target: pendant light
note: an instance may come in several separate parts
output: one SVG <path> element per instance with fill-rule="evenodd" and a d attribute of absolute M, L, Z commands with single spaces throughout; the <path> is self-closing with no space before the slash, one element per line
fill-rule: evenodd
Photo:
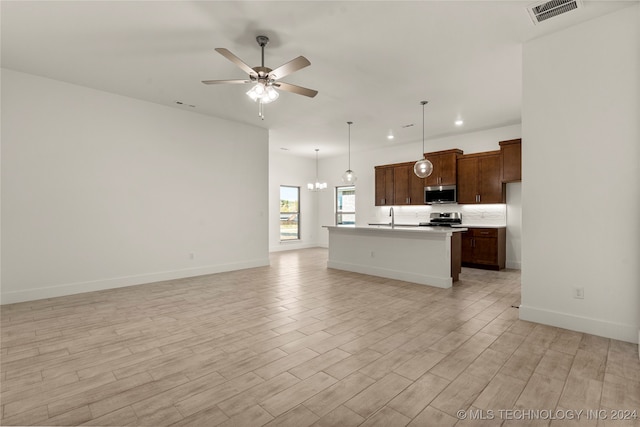
<path fill-rule="evenodd" d="M 315 149 L 316 155 L 316 176 L 315 183 L 308 183 L 307 186 L 308 190 L 313 191 L 319 191 L 323 190 L 327 188 L 327 183 L 325 182 L 320 182 L 318 178 L 318 155 L 319 149 L 317 148 Z"/>
<path fill-rule="evenodd" d="M 429 101 L 420 101 L 423 108 L 423 113 L 422 136 L 422 154 L 423 158 L 415 163 L 414 168 L 414 173 L 420 178 L 425 178 L 431 175 L 433 168 L 432 163 L 424 156 L 425 146 L 424 148 L 425 143 L 424 130 L 425 132 L 424 117 L 425 106 Z"/>
<path fill-rule="evenodd" d="M 342 182 L 346 184 L 350 184 L 353 185 L 357 179 L 355 173 L 351 170 L 350 165 L 350 132 L 351 126 L 354 122 L 348 121 L 347 123 L 349 127 L 348 146 L 348 168 L 346 172 L 342 175 Z"/>

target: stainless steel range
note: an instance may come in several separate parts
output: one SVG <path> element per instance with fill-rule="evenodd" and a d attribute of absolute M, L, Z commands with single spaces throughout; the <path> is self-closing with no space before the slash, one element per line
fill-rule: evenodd
<path fill-rule="evenodd" d="M 448 212 L 444 213 L 440 212 L 434 212 L 430 214 L 430 222 L 422 222 L 418 224 L 421 226 L 441 226 L 450 227 L 453 225 L 458 225 L 462 223 L 462 218 L 460 212 Z"/>

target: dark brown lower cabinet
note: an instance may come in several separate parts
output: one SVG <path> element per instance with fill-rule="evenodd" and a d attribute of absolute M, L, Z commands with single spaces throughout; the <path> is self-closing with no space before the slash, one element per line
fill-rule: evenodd
<path fill-rule="evenodd" d="M 498 270 L 505 268 L 506 254 L 506 228 L 502 227 L 498 228 L 471 228 L 462 234 L 462 266 L 471 267 Z"/>
<path fill-rule="evenodd" d="M 461 271 L 461 246 L 462 242 L 461 237 L 462 237 L 460 232 L 452 233 L 451 242 L 451 275 L 453 283 L 459 281 L 459 275 Z"/>

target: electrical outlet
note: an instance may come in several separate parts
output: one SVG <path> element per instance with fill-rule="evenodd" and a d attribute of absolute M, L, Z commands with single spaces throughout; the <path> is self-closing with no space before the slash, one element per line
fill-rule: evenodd
<path fill-rule="evenodd" d="M 373 251 L 370 252 L 370 257 L 373 258 L 375 257 L 375 252 Z"/>
<path fill-rule="evenodd" d="M 584 288 L 580 287 L 574 287 L 573 290 L 573 297 L 576 299 L 584 299 Z"/>
<path fill-rule="evenodd" d="M 194 258 L 195 260 L 195 254 L 194 252 L 190 252 L 189 255 L 189 259 L 193 260 Z"/>

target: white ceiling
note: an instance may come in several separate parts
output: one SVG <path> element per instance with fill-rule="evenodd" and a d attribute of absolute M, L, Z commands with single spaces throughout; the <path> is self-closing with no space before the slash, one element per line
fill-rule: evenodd
<path fill-rule="evenodd" d="M 320 157 L 347 153 L 348 121 L 353 121 L 351 141 L 353 151 L 422 140 L 422 100 L 427 100 L 425 134 L 429 138 L 519 123 L 521 114 L 522 42 L 633 4 L 629 1 L 584 1 L 585 7 L 534 26 L 525 10 L 531 1 L 253 1 L 103 1 L 5 1 L 1 2 L 1 60 L 4 67 L 169 106 L 233 120 L 270 129 L 270 149 L 287 148 L 292 154 L 313 157 L 315 148 L 320 148 Z M 203 85 L 201 79 L 244 79 L 247 75 L 213 49 L 224 46 L 251 66 L 260 65 L 260 49 L 254 38 L 262 33 L 272 39 L 265 50 L 265 66 L 274 68 L 302 54 L 312 65 L 281 80 L 320 91 L 314 99 L 285 92 L 274 103 L 266 106 L 264 122 L 257 117 L 257 106 L 244 94 L 250 85 Z M 463 127 L 456 128 L 453 122 L 458 116 L 466 121 Z M 386 139 L 390 129 L 397 135 L 393 142 Z"/>

